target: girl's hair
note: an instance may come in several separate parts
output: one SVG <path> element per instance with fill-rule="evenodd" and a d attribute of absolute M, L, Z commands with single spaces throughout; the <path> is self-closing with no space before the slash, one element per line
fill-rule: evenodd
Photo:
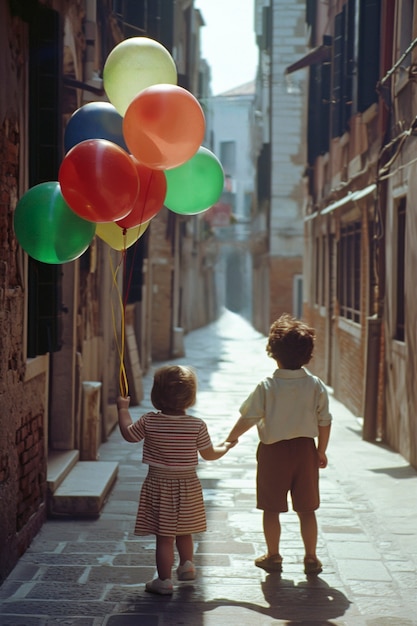
<path fill-rule="evenodd" d="M 197 383 L 197 379 L 193 370 L 189 366 L 168 365 L 160 368 L 155 372 L 153 386 L 151 392 L 151 400 L 154 407 L 163 412 L 168 410 L 183 411 L 192 406 L 196 402 Z"/>
<path fill-rule="evenodd" d="M 283 368 L 294 370 L 300 368 L 311 360 L 313 352 L 315 339 L 315 330 L 302 321 L 296 319 L 285 313 L 282 315 L 271 325 L 266 350 L 268 355 L 280 363 Z"/>

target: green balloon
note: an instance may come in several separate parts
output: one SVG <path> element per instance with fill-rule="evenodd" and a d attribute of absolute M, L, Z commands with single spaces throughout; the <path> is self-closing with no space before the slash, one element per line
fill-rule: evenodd
<path fill-rule="evenodd" d="M 14 227 L 16 238 L 23 249 L 34 259 L 48 264 L 59 264 L 71 261 L 79 257 L 89 246 L 95 234 L 96 224 L 83 219 L 74 213 L 65 201 L 62 195 L 59 183 L 54 181 L 39 184 L 29 189 L 22 197 L 17 204 L 14 215 Z"/>
<path fill-rule="evenodd" d="M 208 209 L 219 200 L 224 188 L 224 174 L 222 166 L 219 160 L 211 151 L 204 147 L 200 147 L 195 155 L 182 165 L 165 171 L 167 182 L 167 192 L 164 204 L 167 208 L 176 213 L 187 215 L 198 214 Z"/>

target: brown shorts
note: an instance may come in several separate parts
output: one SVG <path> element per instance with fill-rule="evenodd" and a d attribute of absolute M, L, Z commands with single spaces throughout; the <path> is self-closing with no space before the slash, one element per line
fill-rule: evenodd
<path fill-rule="evenodd" d="M 257 509 L 274 512 L 288 512 L 288 492 L 291 492 L 293 511 L 302 512 L 308 512 L 316 510 L 319 506 L 319 489 L 318 485 L 319 471 L 318 456 L 314 439 L 302 437 L 288 440 L 284 440 L 268 445 L 260 443 L 257 452 Z"/>

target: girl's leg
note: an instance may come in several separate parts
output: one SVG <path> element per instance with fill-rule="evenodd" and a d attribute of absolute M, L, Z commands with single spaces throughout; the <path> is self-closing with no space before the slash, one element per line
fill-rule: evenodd
<path fill-rule="evenodd" d="M 191 534 L 187 535 L 181 535 L 176 537 L 176 546 L 179 554 L 180 560 L 180 565 L 184 565 L 185 561 L 193 561 L 194 549 L 193 542 L 193 538 Z"/>
<path fill-rule="evenodd" d="M 174 559 L 174 536 L 164 536 L 156 535 L 156 564 L 158 575 L 161 580 L 171 579 Z"/>
<path fill-rule="evenodd" d="M 300 528 L 305 550 L 305 557 L 316 559 L 317 537 L 318 533 L 316 516 L 314 511 L 309 512 L 297 512 L 300 522 Z"/>
<path fill-rule="evenodd" d="M 265 539 L 267 547 L 267 552 L 268 556 L 279 555 L 279 547 L 281 531 L 281 527 L 279 519 L 279 513 L 268 511 L 264 511 L 263 516 L 263 527 Z"/>

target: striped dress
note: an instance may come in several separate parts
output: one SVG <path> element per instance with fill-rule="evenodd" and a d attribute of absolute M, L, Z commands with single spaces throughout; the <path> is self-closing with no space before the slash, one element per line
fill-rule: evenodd
<path fill-rule="evenodd" d="M 179 536 L 206 531 L 206 518 L 201 485 L 196 473 L 198 461 L 198 451 L 211 447 L 212 443 L 205 422 L 199 418 L 187 415 L 175 416 L 150 411 L 129 427 L 130 431 L 137 442 L 144 440 L 142 461 L 150 466 L 141 490 L 135 528 L 135 535 L 145 535 L 152 534 L 164 536 Z"/>

